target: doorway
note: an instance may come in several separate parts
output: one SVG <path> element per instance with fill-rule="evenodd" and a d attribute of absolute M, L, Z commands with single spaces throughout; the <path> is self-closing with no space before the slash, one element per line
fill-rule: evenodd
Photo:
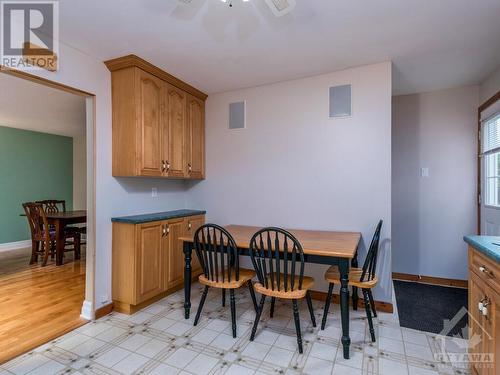
<path fill-rule="evenodd" d="M 12 210 L 6 217 L 0 238 L 0 301 L 0 363 L 24 353 L 84 324 L 94 317 L 95 209 L 95 98 L 93 94 L 66 86 L 21 71 L 1 70 L 0 78 L 3 94 L 13 96 L 0 98 L 0 128 L 5 132 L 4 143 L 10 137 L 12 163 L 4 163 L 2 175 L 4 186 L 9 185 Z M 23 208 L 21 201 L 43 207 L 45 216 L 51 215 L 42 202 L 59 201 L 55 216 L 68 217 L 78 212 L 85 213 L 82 220 L 68 220 L 62 224 L 64 235 L 61 261 L 58 265 L 57 238 L 52 234 L 58 230 L 53 220 L 47 226 L 46 239 L 33 245 L 33 232 L 28 219 L 29 215 Z M 43 255 L 46 250 L 48 261 L 43 265 L 42 256 L 32 257 L 34 247 Z M 78 235 L 80 241 L 77 255 L 75 239 Z M 21 165 L 12 166 L 21 159 Z"/>
<path fill-rule="evenodd" d="M 500 92 L 479 107 L 478 113 L 479 123 L 479 143 L 478 148 L 479 152 L 478 165 L 478 188 L 479 200 L 478 229 L 480 235 L 500 236 Z"/>

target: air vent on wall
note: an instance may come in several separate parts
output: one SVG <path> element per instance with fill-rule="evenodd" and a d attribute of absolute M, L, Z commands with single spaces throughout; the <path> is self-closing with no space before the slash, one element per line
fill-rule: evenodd
<path fill-rule="evenodd" d="M 241 102 L 235 102 L 229 104 L 229 129 L 240 129 L 245 128 L 245 102 L 243 101 Z"/>
<path fill-rule="evenodd" d="M 343 85 L 339 86 L 329 87 L 329 116 L 330 118 L 351 116 L 351 85 Z"/>

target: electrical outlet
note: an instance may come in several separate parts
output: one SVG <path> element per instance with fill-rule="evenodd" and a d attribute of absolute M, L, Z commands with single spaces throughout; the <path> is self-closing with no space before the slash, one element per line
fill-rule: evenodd
<path fill-rule="evenodd" d="M 151 194 L 153 198 L 158 196 L 158 190 L 155 186 L 154 188 L 153 186 Z"/>

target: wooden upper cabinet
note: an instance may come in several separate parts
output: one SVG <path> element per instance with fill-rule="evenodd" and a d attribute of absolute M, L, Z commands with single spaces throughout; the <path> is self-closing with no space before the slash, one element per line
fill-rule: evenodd
<path fill-rule="evenodd" d="M 164 153 L 167 165 L 167 175 L 170 177 L 182 178 L 187 177 L 185 141 L 187 132 L 186 125 L 186 93 L 175 87 L 167 84 L 165 89 L 166 95 L 167 111 L 167 123 L 165 124 L 168 132 L 168 138 L 164 144 L 166 149 Z"/>
<path fill-rule="evenodd" d="M 207 95 L 135 55 L 130 55 L 104 62 L 112 74 L 113 153 L 113 176 L 143 176 L 194 179 L 204 178 L 204 105 Z"/>
<path fill-rule="evenodd" d="M 137 129 L 139 142 L 137 152 L 140 156 L 139 160 L 139 175 L 144 176 L 161 176 L 163 171 L 162 158 L 161 160 L 162 147 L 161 138 L 164 120 L 163 115 L 163 82 L 154 76 L 137 68 L 137 88 L 138 92 L 137 99 L 137 112 L 138 124 Z"/>
<path fill-rule="evenodd" d="M 203 179 L 205 174 L 205 125 L 205 102 L 191 95 L 188 95 L 187 100 L 187 135 L 186 139 L 187 171 L 189 177 L 195 179 Z"/>

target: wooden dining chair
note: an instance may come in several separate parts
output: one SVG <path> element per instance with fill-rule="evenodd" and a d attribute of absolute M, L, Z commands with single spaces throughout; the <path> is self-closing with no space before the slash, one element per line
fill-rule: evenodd
<path fill-rule="evenodd" d="M 304 276 L 305 261 L 302 246 L 295 236 L 283 229 L 272 227 L 268 227 L 260 230 L 253 235 L 249 245 L 251 260 L 256 271 L 259 282 L 254 285 L 255 290 L 260 293 L 261 297 L 251 334 L 250 341 L 254 340 L 257 328 L 265 302 L 266 296 L 271 297 L 271 308 L 270 315 L 273 316 L 276 298 L 291 300 L 293 305 L 293 311 L 299 352 L 303 353 L 303 349 L 298 304 L 299 299 L 306 298 L 313 326 L 316 327 L 316 323 L 309 289 L 314 285 L 314 278 Z"/>
<path fill-rule="evenodd" d="M 82 239 L 82 234 L 86 234 L 86 227 L 69 226 L 64 227 L 65 246 L 74 246 L 75 254 L 75 259 L 81 259 L 81 246 L 86 244 Z M 34 202 L 41 204 L 46 214 L 52 214 L 62 212 L 66 212 L 66 200 L 42 200 Z M 51 258 L 53 258 L 53 254 L 51 254 Z M 79 237 L 77 242 L 76 237 Z M 51 230 L 54 230 L 53 226 Z"/>
<path fill-rule="evenodd" d="M 378 280 L 376 274 L 376 269 L 379 246 L 380 235 L 383 222 L 381 219 L 377 226 L 373 237 L 364 263 L 362 268 L 351 268 L 349 271 L 349 285 L 357 287 L 361 289 L 363 294 L 365 309 L 369 325 L 369 328 L 372 342 L 376 342 L 373 325 L 372 316 L 377 317 L 373 296 L 371 291 L 377 284 Z M 325 272 L 325 280 L 329 282 L 329 287 L 327 297 L 325 303 L 322 321 L 321 329 L 324 330 L 326 323 L 329 307 L 331 303 L 334 284 L 340 284 L 340 275 L 337 266 L 332 266 Z"/>
<path fill-rule="evenodd" d="M 56 239 L 54 230 L 50 228 L 46 214 L 42 204 L 34 202 L 28 202 L 22 204 L 24 210 L 30 227 L 32 242 L 32 254 L 30 260 L 30 264 L 35 264 L 38 260 L 38 254 L 43 256 L 42 266 L 46 266 L 49 256 L 55 256 L 56 247 L 55 244 Z M 67 243 L 73 246 L 64 250 L 66 251 L 75 251 L 75 258 L 79 257 L 80 243 L 80 234 L 77 232 L 71 234 L 74 242 Z M 65 245 L 67 238 L 65 234 Z"/>
<path fill-rule="evenodd" d="M 205 224 L 196 231 L 194 237 L 194 248 L 204 274 L 199 276 L 199 283 L 205 286 L 200 302 L 194 322 L 195 327 L 197 325 L 210 287 L 218 288 L 224 290 L 229 289 L 230 297 L 232 332 L 234 338 L 236 338 L 236 311 L 235 290 L 245 285 L 248 286 L 255 310 L 257 310 L 257 303 L 251 279 L 255 276 L 255 272 L 252 270 L 240 268 L 238 249 L 234 240 L 230 233 L 222 227 L 215 224 Z"/>

